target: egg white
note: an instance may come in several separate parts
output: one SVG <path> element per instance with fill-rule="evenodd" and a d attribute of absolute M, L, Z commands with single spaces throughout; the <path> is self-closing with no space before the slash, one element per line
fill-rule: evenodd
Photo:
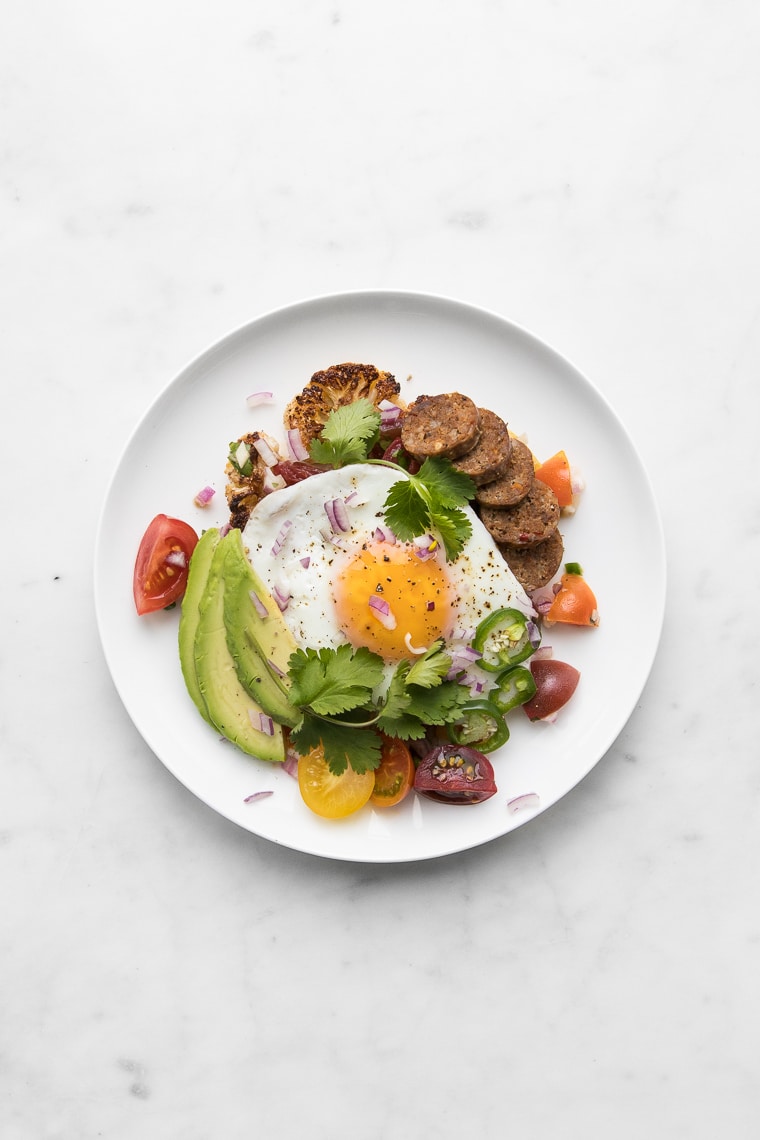
<path fill-rule="evenodd" d="M 242 537 L 252 564 L 272 594 L 289 599 L 282 615 L 300 648 L 336 647 L 347 640 L 336 619 L 333 587 L 342 566 L 374 538 L 376 528 L 384 523 L 383 505 L 391 486 L 406 474 L 383 466 L 360 464 L 316 474 L 299 483 L 267 494 L 254 508 Z M 507 565 L 492 538 L 469 506 L 466 511 L 474 529 L 461 554 L 454 562 L 446 563 L 442 547 L 436 555 L 451 584 L 453 601 L 444 635 L 447 641 L 467 641 L 482 618 L 501 606 L 512 606 L 531 616 L 534 612 L 529 599 Z M 349 529 L 334 533 L 324 503 L 341 498 L 346 504 Z"/>

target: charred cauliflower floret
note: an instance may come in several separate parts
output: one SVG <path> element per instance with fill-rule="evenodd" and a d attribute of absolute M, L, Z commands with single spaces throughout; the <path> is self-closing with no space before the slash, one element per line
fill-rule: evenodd
<path fill-rule="evenodd" d="M 377 405 L 385 399 L 395 403 L 401 388 L 392 374 L 378 370 L 374 365 L 351 363 L 342 363 L 315 373 L 305 388 L 287 405 L 284 415 L 285 428 L 299 430 L 303 443 L 307 448 L 311 440 L 319 436 L 330 413 L 337 408 L 365 398 Z"/>
<path fill-rule="evenodd" d="M 228 480 L 226 488 L 226 497 L 230 512 L 230 527 L 243 530 L 247 523 L 251 512 L 265 492 L 265 483 L 267 467 L 255 446 L 256 441 L 264 437 L 258 431 L 246 434 L 231 444 L 229 456 L 225 470 Z M 266 440 L 271 446 L 271 441 Z"/>

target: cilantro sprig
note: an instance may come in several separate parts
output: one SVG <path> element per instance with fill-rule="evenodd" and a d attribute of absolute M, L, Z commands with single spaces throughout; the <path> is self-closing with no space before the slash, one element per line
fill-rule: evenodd
<path fill-rule="evenodd" d="M 351 463 L 371 462 L 391 467 L 404 475 L 390 488 L 385 504 L 386 522 L 401 541 L 412 541 L 432 531 L 441 539 L 448 562 L 458 557 L 472 532 L 472 524 L 462 508 L 475 496 L 475 485 L 469 477 L 454 468 L 450 461 L 444 458 L 426 458 L 417 474 L 410 474 L 398 464 L 384 459 L 371 459 L 371 452 L 379 438 L 381 417 L 376 407 L 367 398 L 336 408 L 329 415 L 319 438 L 313 440 L 310 446 L 310 456 L 313 461 L 338 467 Z"/>
<path fill-rule="evenodd" d="M 413 662 L 406 660 L 398 663 L 384 695 L 377 695 L 383 676 L 383 658 L 365 648 L 355 649 L 347 644 L 332 648 L 297 650 L 291 655 L 288 665 L 290 682 L 289 699 L 302 713 L 302 721 L 291 733 L 293 742 L 302 754 L 321 744 L 329 768 L 334 775 L 341 775 L 349 765 L 358 773 L 374 770 L 381 760 L 381 732 L 406 740 L 423 739 L 430 726 L 442 726 L 456 722 L 461 708 L 470 698 L 469 687 L 447 678 L 452 661 L 439 640 Z"/>

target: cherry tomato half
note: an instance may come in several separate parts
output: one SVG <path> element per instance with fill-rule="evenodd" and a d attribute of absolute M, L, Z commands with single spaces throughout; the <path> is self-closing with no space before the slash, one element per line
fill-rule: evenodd
<path fill-rule="evenodd" d="M 414 781 L 415 771 L 414 763 L 409 748 L 404 741 L 383 735 L 382 755 L 380 764 L 375 770 L 375 784 L 370 799 L 373 806 L 382 808 L 394 806 L 403 800 L 411 789 Z"/>
<path fill-rule="evenodd" d="M 560 508 L 566 508 L 573 504 L 572 478 L 570 465 L 565 453 L 562 449 L 535 469 L 535 477 L 551 488 L 557 498 Z"/>
<path fill-rule="evenodd" d="M 133 595 L 138 614 L 143 615 L 165 608 L 178 600 L 184 593 L 187 581 L 190 559 L 198 541 L 198 536 L 191 526 L 180 520 L 159 514 L 152 520 L 141 541 L 136 560 L 133 578 Z"/>
<path fill-rule="evenodd" d="M 414 783 L 415 791 L 427 798 L 440 802 L 457 805 L 473 804 L 482 802 L 497 793 L 492 765 L 486 756 L 475 749 L 453 745 L 441 745 L 426 755 L 418 765 Z"/>
<path fill-rule="evenodd" d="M 555 622 L 583 626 L 597 627 L 600 621 L 596 597 L 583 576 L 576 573 L 564 573 L 561 578 L 559 590 L 545 616 L 547 622 Z"/>
<path fill-rule="evenodd" d="M 339 777 L 332 773 L 325 759 L 321 745 L 299 758 L 297 772 L 299 787 L 304 802 L 316 814 L 328 819 L 340 819 L 352 814 L 366 804 L 373 790 L 375 779 L 374 770 L 359 775 L 349 765 Z"/>
<path fill-rule="evenodd" d="M 536 685 L 536 691 L 533 697 L 522 706 L 529 720 L 541 720 L 555 715 L 570 699 L 574 693 L 580 678 L 580 672 L 568 663 L 550 658 L 533 660 L 531 664 L 531 672 Z"/>

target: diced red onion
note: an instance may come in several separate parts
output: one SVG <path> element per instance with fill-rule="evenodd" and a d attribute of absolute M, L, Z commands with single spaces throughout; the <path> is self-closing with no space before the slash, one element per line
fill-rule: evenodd
<path fill-rule="evenodd" d="M 384 542 L 390 545 L 395 545 L 397 540 L 395 534 L 386 525 L 378 525 L 375 529 L 373 536 L 376 542 Z"/>
<path fill-rule="evenodd" d="M 426 611 L 428 612 L 432 612 L 435 608 L 435 603 L 433 600 L 429 600 L 426 605 Z"/>
<path fill-rule="evenodd" d="M 279 462 L 279 458 L 275 453 L 268 441 L 261 436 L 254 440 L 253 445 L 267 467 L 273 467 Z"/>
<path fill-rule="evenodd" d="M 282 476 L 275 474 L 271 467 L 266 467 L 265 469 L 262 489 L 266 495 L 274 491 L 283 489 L 287 485 L 285 480 Z"/>
<path fill-rule="evenodd" d="M 401 408 L 384 399 L 379 403 L 378 408 L 381 414 L 380 430 L 381 434 L 386 434 L 396 428 L 399 422 L 401 415 Z"/>
<path fill-rule="evenodd" d="M 531 659 L 536 660 L 549 659 L 553 657 L 553 648 L 549 645 L 543 645 L 535 651 Z"/>
<path fill-rule="evenodd" d="M 514 814 L 522 810 L 529 809 L 534 809 L 540 806 L 540 797 L 535 793 L 527 793 L 511 799 L 506 805 L 510 813 Z"/>
<path fill-rule="evenodd" d="M 250 394 L 246 399 L 246 402 L 249 407 L 253 408 L 272 401 L 273 397 L 273 393 L 270 391 L 261 391 Z"/>
<path fill-rule="evenodd" d="M 209 486 L 205 486 L 196 494 L 194 501 L 197 506 L 202 508 L 207 507 L 216 493 L 213 487 Z"/>
<path fill-rule="evenodd" d="M 349 529 L 350 525 L 348 513 L 345 503 L 342 499 L 337 498 L 324 502 L 324 508 L 333 531 L 345 532 Z"/>
<path fill-rule="evenodd" d="M 165 561 L 170 565 L 178 568 L 183 569 L 187 566 L 187 556 L 183 551 L 180 550 L 176 551 L 171 551 L 166 557 Z"/>
<path fill-rule="evenodd" d="M 264 618 L 268 617 L 268 610 L 262 601 L 254 590 L 250 590 L 249 595 L 259 617 Z"/>
<path fill-rule="evenodd" d="M 232 528 L 230 523 L 227 522 L 220 527 L 219 533 L 220 539 L 226 536 Z"/>
<path fill-rule="evenodd" d="M 298 778 L 298 754 L 290 746 L 287 750 L 285 759 L 282 764 L 283 771 L 294 779 Z"/>
<path fill-rule="evenodd" d="M 267 659 L 267 664 L 270 670 L 274 673 L 281 678 L 285 676 L 284 671 L 271 659 Z"/>
<path fill-rule="evenodd" d="M 425 561 L 435 556 L 438 546 L 437 540 L 431 535 L 426 536 L 414 539 L 415 554 L 420 560 Z"/>
<path fill-rule="evenodd" d="M 579 470 L 571 466 L 571 489 L 573 494 L 579 494 L 583 492 L 586 486 L 584 477 Z"/>
<path fill-rule="evenodd" d="M 299 461 L 309 460 L 309 453 L 303 442 L 300 431 L 296 428 L 287 430 L 287 441 L 289 453 L 294 460 Z"/>
<path fill-rule="evenodd" d="M 245 797 L 243 801 L 245 803 L 250 803 L 259 801 L 270 797 L 275 793 L 271 790 L 263 790 L 251 794 Z"/>
<path fill-rule="evenodd" d="M 272 555 L 275 556 L 279 553 L 283 546 L 286 537 L 293 524 L 291 520 L 286 520 L 278 533 L 271 551 Z"/>
<path fill-rule="evenodd" d="M 275 732 L 275 727 L 273 719 L 262 711 L 256 712 L 249 710 L 249 717 L 254 728 L 266 735 L 273 736 Z"/>
<path fill-rule="evenodd" d="M 344 497 L 344 503 L 347 505 L 351 504 L 352 501 L 358 497 L 358 491 L 354 490 Z"/>
<path fill-rule="evenodd" d="M 395 616 L 393 614 L 387 601 L 376 594 L 372 594 L 369 598 L 368 604 L 373 613 L 373 615 L 385 629 L 390 630 L 395 629 L 397 624 Z"/>
<path fill-rule="evenodd" d="M 290 601 L 291 595 L 286 593 L 276 585 L 272 588 L 272 594 L 277 605 L 281 612 L 284 612 L 288 607 Z"/>
<path fill-rule="evenodd" d="M 535 651 L 540 646 L 541 645 L 541 633 L 539 628 L 534 621 L 528 620 L 526 624 L 526 628 L 529 640 Z"/>
<path fill-rule="evenodd" d="M 301 565 L 304 569 L 308 568 L 310 564 L 310 556 L 304 556 L 299 560 Z"/>
<path fill-rule="evenodd" d="M 534 608 L 539 615 L 544 615 L 551 606 L 554 596 L 554 592 L 551 585 L 547 585 L 533 592 L 530 596 Z"/>

